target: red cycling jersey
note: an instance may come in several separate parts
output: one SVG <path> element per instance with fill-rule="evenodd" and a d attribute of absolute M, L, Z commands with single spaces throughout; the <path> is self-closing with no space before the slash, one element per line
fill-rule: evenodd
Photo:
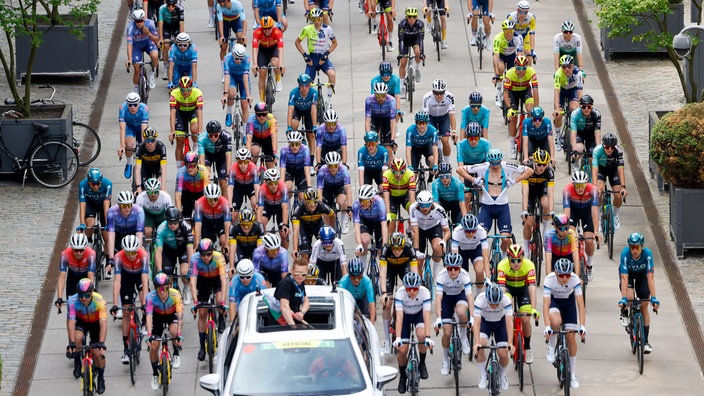
<path fill-rule="evenodd" d="M 269 36 L 265 35 L 262 28 L 260 27 L 253 32 L 252 45 L 253 48 L 272 48 L 276 46 L 279 48 L 283 48 L 284 44 L 283 38 L 283 34 L 280 29 L 274 27 L 271 32 Z"/>
<path fill-rule="evenodd" d="M 115 274 L 120 274 L 123 272 L 133 274 L 149 274 L 149 256 L 143 248 L 139 248 L 135 257 L 131 260 L 130 260 L 123 249 L 114 256 L 115 266 Z"/>
<path fill-rule="evenodd" d="M 590 183 L 587 183 L 584 193 L 580 196 L 575 189 L 574 184 L 567 185 L 563 190 L 563 208 L 584 209 L 593 206 L 598 206 L 598 191 L 596 186 Z"/>
<path fill-rule="evenodd" d="M 288 193 L 286 185 L 283 180 L 279 180 L 279 184 L 276 191 L 272 193 L 267 186 L 260 188 L 259 191 L 258 205 L 262 206 L 266 204 L 269 205 L 280 205 L 285 202 L 288 203 Z"/>
<path fill-rule="evenodd" d="M 75 258 L 72 248 L 68 247 L 62 251 L 60 261 L 60 272 L 66 272 L 70 269 L 73 273 L 82 274 L 89 272 L 96 272 L 96 252 L 90 247 L 86 247 L 85 251 L 80 259 Z"/>
<path fill-rule="evenodd" d="M 203 220 L 212 221 L 223 221 L 227 222 L 231 221 L 230 205 L 226 197 L 220 196 L 217 203 L 213 206 L 208 203 L 207 199 L 204 195 L 196 201 L 194 219 L 195 222 L 203 222 Z"/>
<path fill-rule="evenodd" d="M 230 170 L 230 174 L 228 182 L 229 185 L 237 186 L 238 185 L 246 185 L 259 184 L 258 172 L 258 168 L 254 163 L 250 161 L 247 168 L 244 172 L 241 171 L 238 164 L 236 163 L 233 164 Z"/>

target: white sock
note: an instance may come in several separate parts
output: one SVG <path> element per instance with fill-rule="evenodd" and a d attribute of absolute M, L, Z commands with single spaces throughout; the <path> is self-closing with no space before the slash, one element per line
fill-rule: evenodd
<path fill-rule="evenodd" d="M 487 374 L 486 369 L 486 362 L 476 362 L 476 363 L 479 368 L 481 377 L 482 377 L 486 378 Z"/>
<path fill-rule="evenodd" d="M 215 18 L 214 17 L 213 7 L 208 7 L 209 17 L 211 19 Z"/>
<path fill-rule="evenodd" d="M 592 267 L 593 257 L 594 256 L 587 255 L 587 265 L 588 267 Z"/>
<path fill-rule="evenodd" d="M 542 220 L 543 231 L 546 232 L 549 228 L 549 220 Z"/>
<path fill-rule="evenodd" d="M 551 335 L 549 341 L 549 345 L 548 343 L 550 350 L 552 350 L 554 352 L 556 345 L 557 341 L 557 337 L 553 332 L 553 335 Z"/>
<path fill-rule="evenodd" d="M 134 85 L 133 93 L 134 91 L 134 93 L 138 93 L 139 91 L 139 87 L 138 85 Z"/>
<path fill-rule="evenodd" d="M 442 261 L 437 261 L 433 260 L 433 273 L 436 274 L 442 269 L 443 265 Z"/>
<path fill-rule="evenodd" d="M 132 165 L 134 165 L 135 161 L 135 157 L 134 155 L 130 157 L 127 157 L 127 164 Z"/>
<path fill-rule="evenodd" d="M 620 207 L 618 207 L 614 206 L 613 211 L 614 215 L 617 216 L 618 216 L 619 210 L 620 212 Z"/>
<path fill-rule="evenodd" d="M 529 250 L 530 241 L 528 240 L 524 240 L 524 248 L 525 252 L 528 252 Z"/>
<path fill-rule="evenodd" d="M 466 339 L 467 328 L 465 327 L 460 327 L 459 331 L 460 339 L 462 340 Z"/>
<path fill-rule="evenodd" d="M 390 320 L 384 319 L 383 320 L 383 330 L 385 337 L 386 341 L 390 341 L 390 335 L 388 331 L 389 327 Z"/>
<path fill-rule="evenodd" d="M 450 156 L 448 155 L 444 155 L 443 153 L 443 163 L 448 163 L 449 165 L 450 161 Z"/>
<path fill-rule="evenodd" d="M 500 365 L 499 368 L 499 374 L 500 378 L 503 378 L 506 374 L 506 367 L 508 366 L 504 366 Z"/>
<path fill-rule="evenodd" d="M 569 359 L 570 365 L 570 369 L 572 378 L 576 378 L 576 356 L 570 356 Z"/>
<path fill-rule="evenodd" d="M 515 150 L 515 139 L 513 138 L 509 138 L 509 145 L 510 149 Z"/>
<path fill-rule="evenodd" d="M 449 362 L 449 348 L 443 348 L 443 360 L 447 362 L 448 360 Z"/>

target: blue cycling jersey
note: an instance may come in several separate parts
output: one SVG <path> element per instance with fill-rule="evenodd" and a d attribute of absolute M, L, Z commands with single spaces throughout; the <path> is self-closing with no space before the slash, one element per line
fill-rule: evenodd
<path fill-rule="evenodd" d="M 388 88 L 388 95 L 394 96 L 400 93 L 401 82 L 399 76 L 393 73 L 390 77 L 389 81 L 384 81 L 380 75 L 373 77 L 371 81 L 371 89 L 370 94 L 374 94 L 374 85 L 378 82 L 383 82 L 387 84 Z"/>
<path fill-rule="evenodd" d="M 210 140 L 210 139 L 206 130 L 198 135 L 198 154 L 224 154 L 232 151 L 232 138 L 229 132 L 225 131 L 221 131 L 218 139 L 214 142 Z"/>
<path fill-rule="evenodd" d="M 482 105 L 478 113 L 476 114 L 473 113 L 470 106 L 466 106 L 462 111 L 461 128 L 462 129 L 466 130 L 468 124 L 472 122 L 477 122 L 483 128 L 488 129 L 489 125 L 490 109 Z"/>
<path fill-rule="evenodd" d="M 170 47 L 168 58 L 169 62 L 174 62 L 175 66 L 180 67 L 190 67 L 193 63 L 197 63 L 198 58 L 198 54 L 197 50 L 196 45 L 191 43 L 189 47 L 186 51 L 180 51 L 175 45 Z"/>
<path fill-rule="evenodd" d="M 149 115 L 148 106 L 144 103 L 140 103 L 137 112 L 133 115 L 128 109 L 128 105 L 125 101 L 120 107 L 118 116 L 119 118 L 119 122 L 124 122 L 126 125 L 134 127 L 141 127 L 142 124 L 149 124 Z"/>
<path fill-rule="evenodd" d="M 465 186 L 461 181 L 454 176 L 451 176 L 449 185 L 445 186 L 439 178 L 432 182 L 432 193 L 435 202 L 439 202 L 439 200 L 450 202 L 457 201 L 464 202 L 464 192 Z"/>
<path fill-rule="evenodd" d="M 629 246 L 625 246 L 622 250 L 619 267 L 619 274 L 624 274 L 635 273 L 644 271 L 653 272 L 654 264 L 651 250 L 646 247 L 642 248 L 641 256 L 637 260 L 632 257 Z"/>
<path fill-rule="evenodd" d="M 288 265 L 288 253 L 286 249 L 280 247 L 277 255 L 272 258 L 268 256 L 266 248 L 263 245 L 258 247 L 254 251 L 252 260 L 255 266 L 255 271 L 260 271 L 260 269 L 271 271 L 289 272 Z"/>
<path fill-rule="evenodd" d="M 254 9 L 260 9 L 260 12 L 271 11 L 275 11 L 277 7 L 282 7 L 282 0 L 253 0 L 252 5 Z"/>
<path fill-rule="evenodd" d="M 332 133 L 327 131 L 325 123 L 324 123 L 316 128 L 316 146 L 319 147 L 334 150 L 336 150 L 343 146 L 347 146 L 347 135 L 345 127 L 338 123 L 335 130 Z"/>
<path fill-rule="evenodd" d="M 246 17 L 243 6 L 241 2 L 237 0 L 231 0 L 231 4 L 230 7 L 222 7 L 218 2 L 216 6 L 217 18 L 218 21 L 237 19 L 238 18 L 242 21 L 246 21 Z"/>
<path fill-rule="evenodd" d="M 114 205 L 108 210 L 107 217 L 106 231 L 124 234 L 134 234 L 138 232 L 144 232 L 144 224 L 145 216 L 143 208 L 138 205 L 133 205 L 130 212 L 126 217 L 121 214 L 120 207 L 119 205 Z"/>
<path fill-rule="evenodd" d="M 395 98 L 387 94 L 386 98 L 383 103 L 379 104 L 377 100 L 375 95 L 368 96 L 365 102 L 365 117 L 370 118 L 396 118 L 396 103 Z"/>
<path fill-rule="evenodd" d="M 298 153 L 293 153 L 289 144 L 283 147 L 280 152 L 280 168 L 288 171 L 293 170 L 303 170 L 307 166 L 311 166 L 310 155 L 310 151 L 306 144 L 302 144 L 299 149 Z"/>
<path fill-rule="evenodd" d="M 329 187 L 340 187 L 350 184 L 350 176 L 349 171 L 346 166 L 339 166 L 336 175 L 331 174 L 328 165 L 323 165 L 320 169 L 317 176 L 317 187 L 320 189 L 324 189 L 325 186 Z"/>
<path fill-rule="evenodd" d="M 266 288 L 264 281 L 264 277 L 260 273 L 256 272 L 252 276 L 251 283 L 247 286 L 243 285 L 239 278 L 239 276 L 235 276 L 232 278 L 232 282 L 229 289 L 229 302 L 239 304 L 244 297 L 248 294 L 254 292 L 258 289 L 261 290 Z"/>
<path fill-rule="evenodd" d="M 312 105 L 316 103 L 318 99 L 318 91 L 314 88 L 309 88 L 308 94 L 304 97 L 301 95 L 299 87 L 295 87 L 290 91 L 289 97 L 288 106 L 294 106 L 294 108 L 300 111 L 306 111 L 310 109 Z"/>
<path fill-rule="evenodd" d="M 377 223 L 382 221 L 386 222 L 386 208 L 384 200 L 380 196 L 376 195 L 372 198 L 372 204 L 370 208 L 366 209 L 362 208 L 361 204 L 357 198 L 352 205 L 353 217 L 353 222 L 359 224 L 362 220 L 369 223 Z"/>
<path fill-rule="evenodd" d="M 127 43 L 133 45 L 133 48 L 143 48 L 144 45 L 148 45 L 151 40 L 148 34 L 144 33 L 143 29 L 141 27 L 137 27 L 135 22 L 133 22 L 128 25 L 126 32 Z M 143 27 L 146 27 L 151 35 L 158 36 L 158 32 L 154 21 L 150 19 L 145 19 Z"/>
<path fill-rule="evenodd" d="M 347 290 L 351 293 L 355 300 L 361 300 L 366 299 L 367 303 L 375 302 L 374 294 L 374 290 L 372 282 L 369 277 L 365 274 L 363 274 L 360 283 L 356 286 L 353 285 L 351 280 L 349 274 L 345 274 L 339 282 L 339 287 Z"/>
<path fill-rule="evenodd" d="M 407 128 L 406 133 L 406 147 L 424 147 L 430 145 L 436 145 L 438 138 L 438 133 L 436 128 L 432 125 L 428 124 L 426 132 L 423 135 L 419 132 L 416 123 Z"/>
<path fill-rule="evenodd" d="M 491 147 L 491 143 L 487 140 L 481 137 L 476 147 L 472 147 L 467 139 L 462 140 L 458 145 L 457 150 L 457 159 L 458 163 L 461 162 L 465 165 L 472 165 L 484 162 L 486 161 L 486 156 Z"/>
<path fill-rule="evenodd" d="M 231 77 L 242 76 L 249 73 L 250 65 L 250 56 L 246 55 L 244 60 L 237 64 L 234 59 L 234 58 L 230 52 L 224 57 L 224 73 L 229 73 Z"/>
<path fill-rule="evenodd" d="M 388 151 L 385 147 L 381 146 L 377 146 L 377 149 L 374 155 L 370 154 L 366 146 L 363 147 L 358 150 L 358 168 L 364 170 L 381 170 L 388 161 Z"/>
<path fill-rule="evenodd" d="M 553 134 L 552 124 L 550 120 L 546 118 L 543 118 L 539 126 L 536 127 L 533 122 L 532 118 L 526 118 L 523 122 L 521 126 L 522 136 L 526 136 L 533 140 L 543 140 L 547 138 Z"/>
<path fill-rule="evenodd" d="M 108 178 L 103 177 L 100 187 L 97 191 L 92 190 L 89 185 L 87 178 L 82 180 L 79 185 L 79 202 L 89 202 L 100 205 L 102 206 L 103 200 L 111 200 L 112 192 L 112 183 Z"/>

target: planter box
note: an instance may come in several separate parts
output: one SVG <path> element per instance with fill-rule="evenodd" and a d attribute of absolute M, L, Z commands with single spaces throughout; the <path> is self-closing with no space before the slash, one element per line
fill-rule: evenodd
<path fill-rule="evenodd" d="M 704 211 L 701 205 L 704 200 L 704 189 L 695 189 L 683 188 L 672 185 L 670 188 L 670 230 L 671 236 L 675 242 L 677 257 L 683 260 L 685 250 L 690 249 L 699 249 L 704 248 L 704 233 L 701 232 L 701 225 L 704 220 Z"/>
<path fill-rule="evenodd" d="M 606 61 L 610 60 L 612 55 L 616 53 L 653 53 L 649 51 L 644 41 L 636 42 L 632 41 L 633 36 L 643 34 L 650 31 L 650 27 L 645 21 L 642 25 L 633 27 L 632 33 L 629 36 L 609 38 L 607 34 L 608 30 L 605 28 L 601 28 L 601 44 Z M 684 26 L 684 3 L 670 4 L 671 13 L 666 16 L 666 25 L 668 30 L 672 35 L 676 35 Z M 664 53 L 667 51 L 663 48 L 656 51 L 658 53 Z"/>
<path fill-rule="evenodd" d="M 659 166 L 654 162 L 650 156 L 650 149 L 649 151 L 649 158 L 648 165 L 650 173 L 651 178 L 656 178 L 657 182 L 658 190 L 662 191 L 668 188 L 668 184 L 664 181 L 659 171 Z M 650 141 L 651 133 L 655 125 L 659 119 L 669 112 L 667 111 L 650 111 L 648 118 L 648 147 L 650 148 Z"/>
<path fill-rule="evenodd" d="M 24 158 L 25 154 L 29 148 L 34 138 L 34 128 L 31 123 L 35 122 L 50 126 L 49 129 L 43 137 L 58 140 L 62 140 L 70 145 L 72 141 L 72 106 L 69 104 L 55 104 L 53 105 L 42 105 L 32 106 L 33 118 L 14 120 L 0 120 L 0 129 L 2 142 L 9 151 L 17 157 Z M 7 154 L 0 150 L 0 173 L 14 173 L 14 161 Z M 11 106 L 0 106 L 0 112 L 15 108 Z"/>
<path fill-rule="evenodd" d="M 97 74 L 99 53 L 98 48 L 98 14 L 92 14 L 88 23 L 82 29 L 85 36 L 83 40 L 79 40 L 70 30 L 68 26 L 41 26 L 37 28 L 44 31 L 42 43 L 36 53 L 32 71 L 32 75 L 50 74 L 87 74 L 92 81 Z M 31 43 L 28 36 L 19 36 L 15 38 L 16 50 L 16 77 L 19 82 L 26 73 L 28 60 L 31 50 Z"/>

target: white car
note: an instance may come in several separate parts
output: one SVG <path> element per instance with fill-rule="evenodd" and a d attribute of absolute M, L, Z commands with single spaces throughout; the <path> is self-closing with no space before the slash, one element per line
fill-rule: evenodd
<path fill-rule="evenodd" d="M 310 309 L 306 316 L 307 326 L 299 325 L 294 329 L 288 326 L 270 325 L 270 316 L 264 295 L 272 297 L 275 289 L 264 289 L 260 294 L 252 293 L 246 296 L 238 307 L 238 316 L 233 324 L 223 333 L 218 350 L 218 365 L 216 373 L 200 377 L 200 386 L 218 396 L 245 395 L 383 395 L 385 384 L 395 379 L 398 373 L 396 368 L 382 365 L 382 356 L 377 333 L 373 324 L 356 309 L 352 295 L 345 289 L 334 289 L 329 286 L 306 286 L 306 290 L 310 303 Z"/>

